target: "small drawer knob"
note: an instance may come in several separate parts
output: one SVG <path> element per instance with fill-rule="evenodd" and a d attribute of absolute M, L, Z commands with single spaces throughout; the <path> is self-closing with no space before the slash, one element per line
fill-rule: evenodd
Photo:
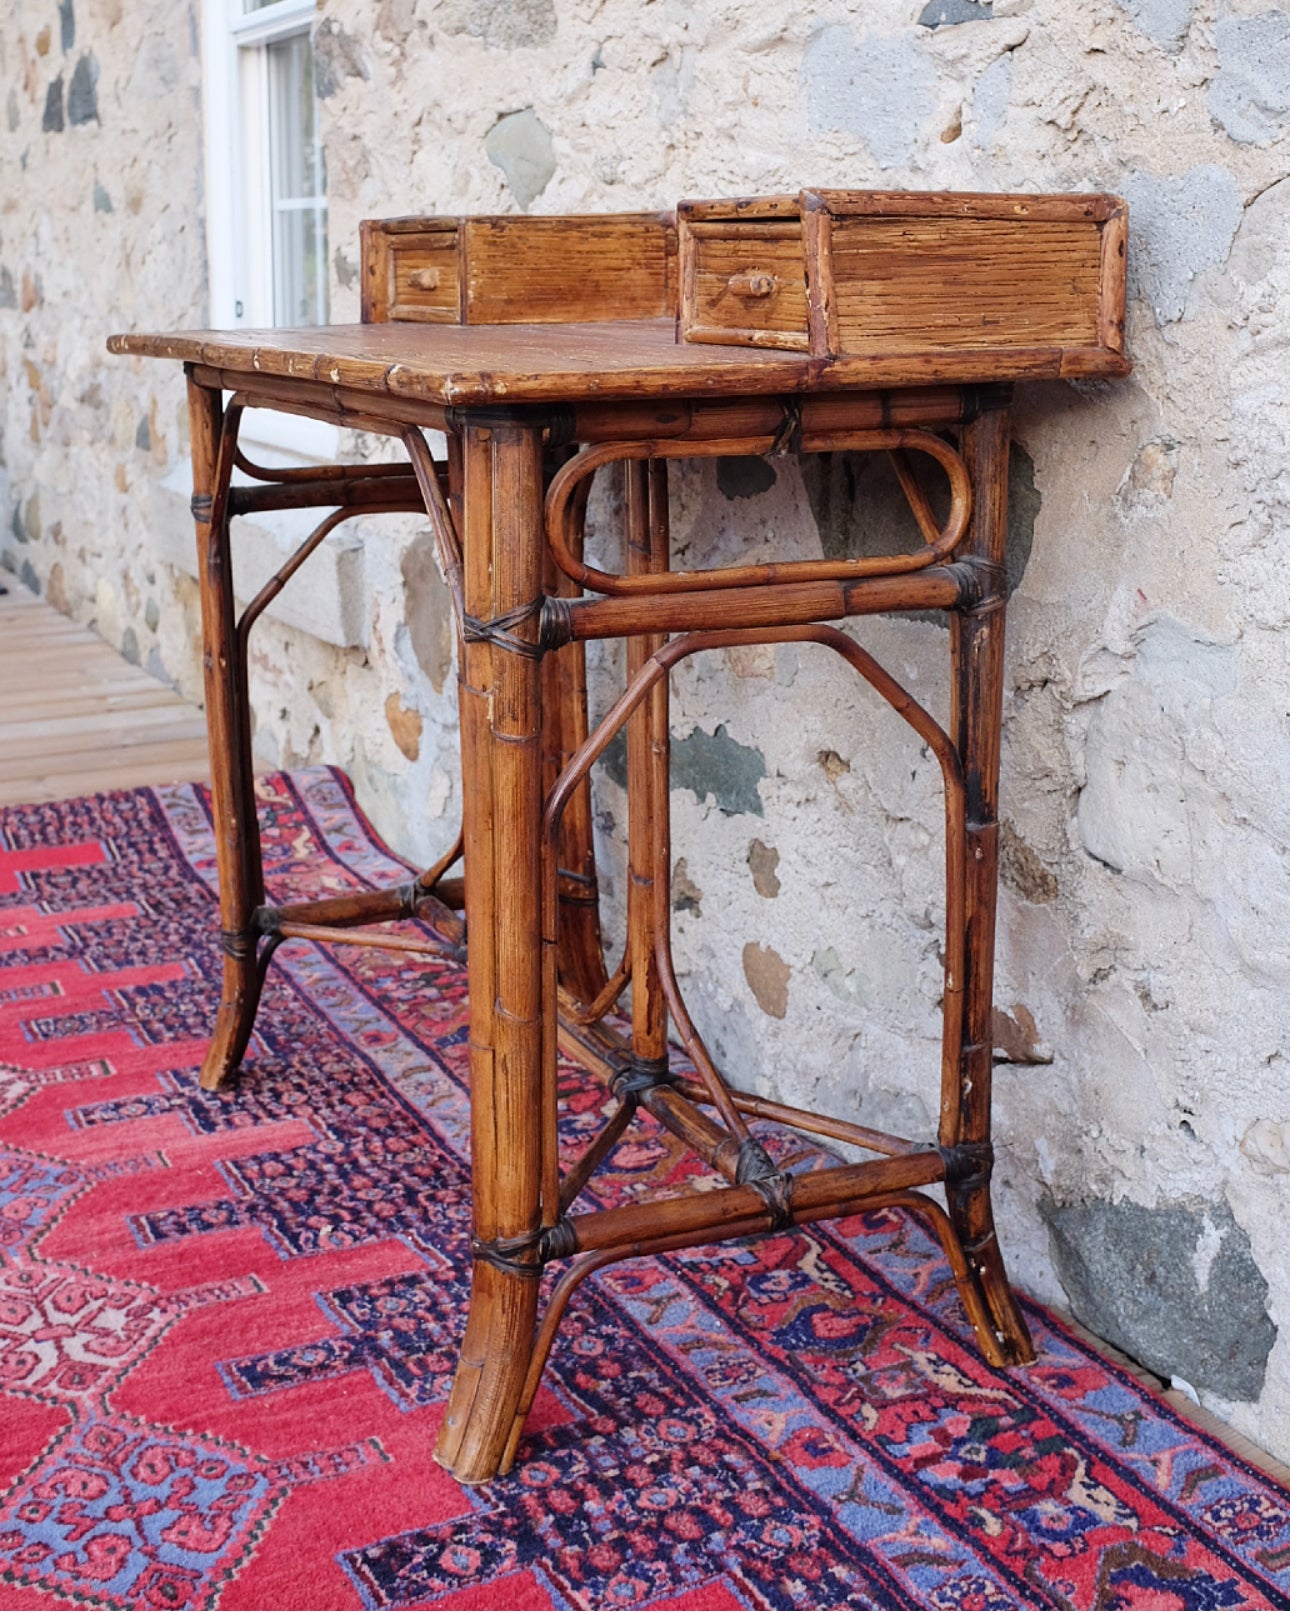
<path fill-rule="evenodd" d="M 737 296 L 758 299 L 770 296 L 775 289 L 776 279 L 773 274 L 762 271 L 744 271 L 731 276 L 728 282 L 728 289 Z"/>
<path fill-rule="evenodd" d="M 439 289 L 441 276 L 439 269 L 431 267 L 424 267 L 412 271 L 409 275 L 408 282 L 412 289 L 420 291 L 430 292 Z"/>

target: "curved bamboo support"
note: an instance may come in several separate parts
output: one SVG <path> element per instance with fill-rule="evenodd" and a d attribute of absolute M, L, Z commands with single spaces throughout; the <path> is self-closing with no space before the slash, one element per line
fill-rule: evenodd
<path fill-rule="evenodd" d="M 432 891 L 439 883 L 447 871 L 462 858 L 464 850 L 464 831 L 459 829 L 453 843 L 441 857 L 418 877 L 416 883 L 418 887 L 426 891 Z"/>
<path fill-rule="evenodd" d="M 575 1000 L 568 993 L 562 992 L 560 998 L 561 1014 L 577 1025 L 590 1025 L 598 1023 L 615 1005 L 630 981 L 630 943 L 626 943 L 617 966 L 598 995 L 589 1004 Z"/>
<path fill-rule="evenodd" d="M 212 798 L 219 885 L 222 974 L 221 997 L 200 1076 L 202 1088 L 213 1091 L 225 1086 L 244 1056 L 256 1015 L 272 947 L 261 949 L 253 913 L 263 901 L 263 879 L 252 770 L 244 659 L 239 648 L 231 561 L 229 493 L 243 408 L 234 400 L 221 414 L 220 394 L 190 380 L 188 389 L 194 477 L 193 511 L 197 525 L 199 579 L 202 601 L 204 679 L 212 777 Z"/>
<path fill-rule="evenodd" d="M 972 490 L 967 468 L 955 449 L 930 432 L 908 429 L 872 431 L 837 431 L 802 437 L 801 449 L 814 452 L 848 449 L 861 451 L 920 452 L 939 462 L 950 480 L 951 508 L 944 527 L 939 527 L 904 458 L 897 460 L 897 473 L 926 543 L 912 554 L 844 560 L 777 562 L 694 571 L 623 575 L 592 567 L 576 554 L 570 531 L 573 500 L 580 481 L 612 462 L 768 453 L 778 447 L 778 438 L 719 440 L 701 443 L 658 440 L 601 444 L 584 450 L 560 469 L 552 481 L 546 500 L 547 541 L 560 569 L 577 584 L 605 595 L 689 593 L 772 584 L 848 581 L 871 576 L 893 576 L 920 570 L 947 558 L 964 538 L 972 512 Z"/>
<path fill-rule="evenodd" d="M 558 977 L 561 992 L 584 1003 L 600 999 L 609 981 L 601 923 L 592 798 L 589 784 L 576 794 L 565 817 L 558 849 L 561 939 Z M 543 791 L 549 789 L 589 730 L 586 649 L 575 642 L 545 655 L 542 668 Z M 573 602 L 582 591 L 561 573 L 549 553 L 543 553 L 543 594 Z M 579 554 L 582 550 L 587 501 L 593 478 L 582 481 L 572 517 Z M 544 468 L 551 474 L 565 456 L 563 450 L 547 448 Z"/>
<path fill-rule="evenodd" d="M 629 1125 L 637 1109 L 637 1100 L 630 1094 L 619 1102 L 610 1118 L 562 1181 L 560 1192 L 560 1216 L 564 1216 L 579 1196 L 600 1164 L 610 1153 Z"/>
<path fill-rule="evenodd" d="M 946 1181 L 948 1215 L 986 1300 L 993 1335 L 1011 1362 L 1033 1360 L 1033 1346 L 1006 1273 L 995 1231 L 991 1193 L 993 1158 L 991 1138 L 993 959 L 997 888 L 998 798 L 1005 614 L 1001 595 L 973 610 L 954 613 L 951 619 L 951 733 L 960 752 L 973 761 L 967 777 L 965 867 L 964 984 L 955 1015 L 946 1012 L 947 1049 L 950 1018 L 958 1021 L 958 1068 L 952 1080 L 947 1068 L 940 1129 L 941 1144 L 975 1159 L 974 1167 Z M 1008 411 L 1002 408 L 984 412 L 963 429 L 963 452 L 979 492 L 966 547 L 973 559 L 1002 571 L 1006 549 L 1009 437 Z"/>
<path fill-rule="evenodd" d="M 582 1283 L 600 1269 L 619 1261 L 677 1251 L 714 1241 L 710 1228 L 638 1240 L 581 1254 L 561 1277 L 548 1300 L 535 1341 L 521 1397 L 498 1470 L 502 1476 L 509 1472 L 558 1330 L 570 1300 Z M 918 1190 L 898 1190 L 835 1205 L 809 1211 L 792 1220 L 794 1226 L 862 1211 L 899 1207 L 927 1217 L 950 1265 L 964 1306 L 992 1365 L 1001 1366 L 1009 1363 L 992 1355 L 984 1342 L 993 1338 L 982 1298 L 969 1270 L 947 1214 L 934 1200 Z M 766 1234 L 765 1216 L 759 1215 L 728 1223 L 720 1231 L 722 1241 Z"/>
<path fill-rule="evenodd" d="M 790 628 L 719 630 L 683 635 L 658 648 L 643 664 L 570 763 L 548 797 L 543 814 L 541 843 L 543 864 L 542 938 L 548 981 L 551 985 L 558 934 L 553 847 L 565 803 L 621 728 L 673 666 L 694 653 L 737 645 L 817 642 L 838 654 L 909 724 L 939 760 L 945 796 L 947 901 L 942 1062 L 942 1091 L 957 1090 L 962 1023 L 959 1006 L 963 997 L 966 896 L 965 781 L 959 754 L 949 736 L 911 694 L 847 634 L 827 625 Z M 677 1029 L 700 1077 L 694 1095 L 716 1108 L 732 1137 L 742 1141 L 749 1133 L 732 1094 L 692 1023 L 677 983 L 671 955 L 667 907 L 655 916 L 654 944 L 660 984 Z M 544 1046 L 544 1135 L 554 1137 L 557 1120 L 557 1035 L 550 1012 Z M 560 1200 L 558 1166 L 552 1148 L 545 1162 L 544 1203 L 553 1207 Z M 665 788 L 665 777 L 655 775 L 654 790 Z"/>
<path fill-rule="evenodd" d="M 359 482 L 376 478 L 408 476 L 408 466 L 397 462 L 374 464 L 339 464 L 324 466 L 288 467 L 266 467 L 251 461 L 239 447 L 234 458 L 235 467 L 256 481 L 275 484 L 309 483 L 320 479 Z"/>
<path fill-rule="evenodd" d="M 211 1091 L 225 1084 L 243 1057 L 254 1024 L 268 965 L 283 939 L 307 939 L 359 945 L 383 945 L 399 951 L 437 955 L 452 951 L 460 922 L 453 913 L 446 945 L 380 931 L 359 938 L 349 929 L 416 914 L 407 888 L 388 892 L 361 892 L 271 911 L 265 905 L 250 744 L 248 653 L 250 633 L 259 617 L 327 537 L 343 520 L 362 515 L 403 512 L 418 508 L 413 466 L 395 464 L 268 468 L 253 462 L 237 441 L 246 402 L 236 393 L 221 418 L 217 392 L 189 381 L 194 453 L 194 512 L 198 521 L 208 712 L 221 909 L 221 941 L 224 954 L 222 995 L 200 1080 Z M 232 515 L 245 510 L 336 503 L 237 617 L 233 584 L 229 526 Z M 461 852 L 460 835 L 447 855 L 419 877 L 413 887 L 428 896 Z M 231 485 L 235 468 L 265 486 L 251 490 Z M 438 473 L 431 460 L 431 476 L 437 487 Z"/>
<path fill-rule="evenodd" d="M 342 507 L 333 511 L 320 521 L 279 570 L 274 574 L 245 608 L 237 625 L 238 652 L 242 658 L 246 657 L 250 630 L 263 611 L 282 591 L 286 584 L 333 530 L 344 521 L 357 514 L 376 513 L 368 510 L 358 512 Z"/>
<path fill-rule="evenodd" d="M 437 465 L 419 428 L 410 427 L 401 436 L 409 456 L 431 526 L 441 570 L 453 601 L 459 630 L 465 615 L 463 559 L 462 544 L 448 499 L 444 494 Z"/>

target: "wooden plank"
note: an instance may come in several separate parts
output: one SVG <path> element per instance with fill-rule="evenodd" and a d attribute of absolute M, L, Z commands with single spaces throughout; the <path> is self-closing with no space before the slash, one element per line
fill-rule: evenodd
<path fill-rule="evenodd" d="M 166 763 L 150 758 L 116 766 L 98 765 L 64 771 L 48 770 L 26 776 L 0 779 L 0 806 L 73 798 L 108 791 L 205 780 L 209 777 L 208 766 L 203 766 L 204 750 L 200 756 L 195 747 L 190 753 L 172 750 Z"/>
<path fill-rule="evenodd" d="M 171 706 L 175 698 L 168 690 L 127 685 L 116 687 L 96 683 L 91 687 L 51 691 L 43 683 L 38 694 L 26 695 L 19 691 L 0 690 L 0 721 L 35 719 L 55 720 L 61 717 L 143 710 L 160 705 Z"/>
<path fill-rule="evenodd" d="M 25 723 L 13 722 L 0 724 L 0 746 L 4 750 L 7 766 L 18 766 L 25 760 L 54 756 L 70 751 L 82 758 L 111 755 L 116 750 L 136 752 L 172 742 L 185 743 L 205 738 L 205 723 L 201 712 L 188 713 L 183 708 L 156 707 L 122 714 L 120 720 L 107 723 L 101 715 L 58 718 Z"/>
<path fill-rule="evenodd" d="M 200 711 L 139 667 L 129 664 L 89 629 L 70 620 L 11 580 L 8 594 L 0 596 L 0 805 L 52 800 L 116 789 L 207 778 L 208 766 L 204 719 Z"/>

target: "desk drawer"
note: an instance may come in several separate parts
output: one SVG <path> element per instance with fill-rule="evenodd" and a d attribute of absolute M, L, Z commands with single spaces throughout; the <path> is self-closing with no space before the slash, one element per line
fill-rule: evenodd
<path fill-rule="evenodd" d="M 460 276 L 458 230 L 453 229 L 396 235 L 390 239 L 386 271 L 388 282 L 388 318 L 392 320 L 456 323 L 460 320 Z"/>
<path fill-rule="evenodd" d="M 676 316 L 676 231 L 671 213 L 578 217 L 536 217 L 414 218 L 364 222 L 361 227 L 364 322 L 419 321 L 471 324 L 560 323 L 671 318 Z"/>
<path fill-rule="evenodd" d="M 1103 195 L 1050 196 L 899 192 L 804 191 L 799 195 L 679 204 L 678 223 L 682 275 L 680 328 L 683 339 L 804 350 L 823 360 L 907 361 L 906 370 L 929 380 L 970 368 L 986 375 L 1122 373 L 1128 367 L 1123 355 L 1127 210 L 1118 197 Z"/>
<path fill-rule="evenodd" d="M 690 230 L 683 271 L 682 329 L 687 340 L 758 345 L 805 351 L 808 346 L 807 302 L 801 224 L 795 219 L 770 219 L 693 224 Z"/>

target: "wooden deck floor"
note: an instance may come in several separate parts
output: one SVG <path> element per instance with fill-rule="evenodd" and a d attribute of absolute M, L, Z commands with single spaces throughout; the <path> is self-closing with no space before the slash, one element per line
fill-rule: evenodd
<path fill-rule="evenodd" d="M 143 670 L 125 661 L 91 630 L 74 623 L 10 578 L 2 579 L 9 592 L 0 596 L 0 805 L 65 798 L 115 789 L 209 777 L 204 715 Z"/>

